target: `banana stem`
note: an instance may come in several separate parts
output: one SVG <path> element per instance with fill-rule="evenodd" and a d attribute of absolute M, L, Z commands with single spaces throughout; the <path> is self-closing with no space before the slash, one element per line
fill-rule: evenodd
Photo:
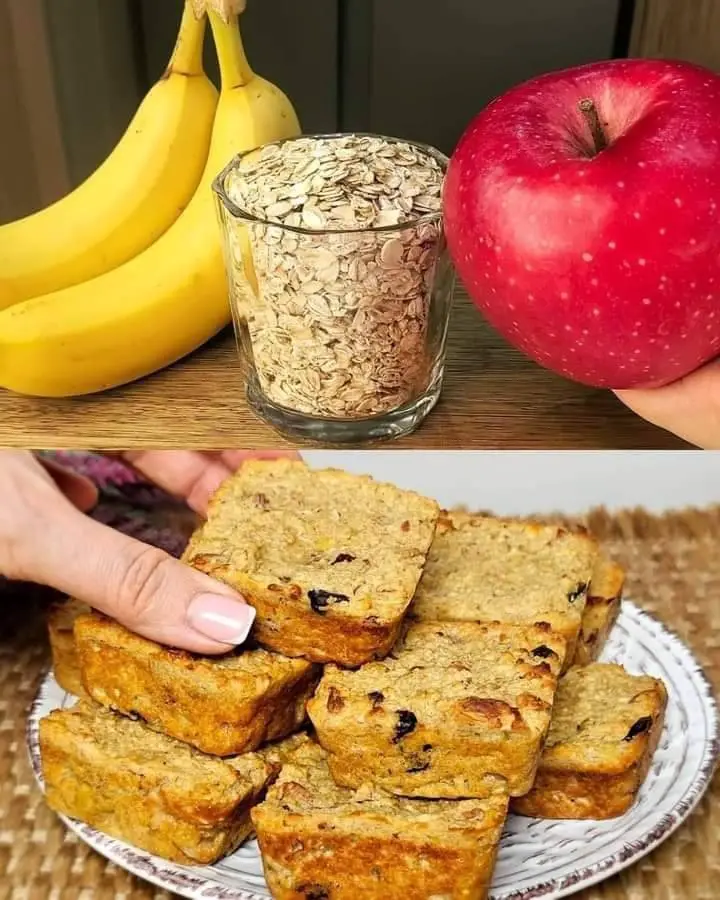
<path fill-rule="evenodd" d="M 208 11 L 209 16 L 220 66 L 222 89 L 228 90 L 247 85 L 254 77 L 254 73 L 249 64 L 243 45 L 238 22 L 238 16 L 234 14 L 230 15 L 226 23 L 213 9 Z"/>
<path fill-rule="evenodd" d="M 245 11 L 246 5 L 246 0 L 201 0 L 205 3 L 205 8 L 208 12 L 213 11 L 217 13 L 226 23 L 233 14 L 238 15 Z"/>
<path fill-rule="evenodd" d="M 203 49 L 206 26 L 206 17 L 197 18 L 190 0 L 186 0 L 176 45 L 171 58 L 166 75 L 174 72 L 191 76 L 200 75 L 204 72 L 203 63 Z"/>

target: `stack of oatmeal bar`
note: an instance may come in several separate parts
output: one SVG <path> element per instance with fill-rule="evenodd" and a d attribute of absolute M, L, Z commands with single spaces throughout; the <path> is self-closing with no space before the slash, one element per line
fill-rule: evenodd
<path fill-rule="evenodd" d="M 515 814 L 548 818 L 607 818 L 627 812 L 639 792 L 662 729 L 667 694 L 660 681 L 595 662 L 619 613 L 624 576 L 588 533 L 548 524 L 442 511 L 434 501 L 397 487 L 335 470 L 312 470 L 299 461 L 249 461 L 220 488 L 184 555 L 184 562 L 235 587 L 258 613 L 250 643 L 222 657 L 203 657 L 157 645 L 70 600 L 52 610 L 50 624 L 56 679 L 80 701 L 41 720 L 40 739 L 48 801 L 52 808 L 158 855 L 187 865 L 211 864 L 257 833 L 269 890 L 277 900 L 393 900 L 410 892 L 419 900 L 481 900 L 487 893 L 508 808 Z"/>

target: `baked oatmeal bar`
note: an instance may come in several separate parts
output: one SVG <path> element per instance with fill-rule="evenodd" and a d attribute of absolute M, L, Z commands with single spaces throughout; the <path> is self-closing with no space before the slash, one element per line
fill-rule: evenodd
<path fill-rule="evenodd" d="M 590 583 L 585 609 L 583 613 L 580 633 L 573 662 L 574 665 L 587 665 L 598 658 L 620 613 L 625 577 L 625 572 L 621 567 L 602 555 L 597 561 Z"/>
<path fill-rule="evenodd" d="M 573 533 L 554 525 L 453 512 L 442 515 L 410 613 L 418 621 L 466 620 L 487 622 L 500 621 L 516 624 L 549 623 L 567 642 L 567 663 L 572 660 L 580 631 L 588 588 L 598 551 L 595 541 L 586 534 Z"/>
<path fill-rule="evenodd" d="M 394 900 L 481 900 L 487 895 L 507 806 L 507 789 L 502 779 L 485 778 L 483 791 L 477 799 L 457 801 L 404 799 L 366 788 L 358 792 L 339 787 L 332 781 L 323 750 L 312 743 L 297 754 L 293 762 L 285 766 L 276 784 L 268 792 L 267 799 L 253 810 L 252 816 L 260 846 L 267 883 L 275 900 Z"/>
<path fill-rule="evenodd" d="M 259 801 L 278 770 L 253 752 L 227 761 L 209 757 L 178 741 L 156 733 L 139 722 L 120 716 L 84 700 L 70 709 L 53 711 L 40 722 L 40 745 L 47 800 L 51 808 L 156 855 L 185 865 L 210 864 L 237 848 L 252 832 L 250 808 Z"/>
<path fill-rule="evenodd" d="M 535 784 L 529 793 L 513 802 L 514 811 L 528 816 L 556 819 L 607 819 L 622 815 L 630 809 L 647 774 L 662 731 L 667 695 L 663 682 L 650 677 L 629 675 L 620 665 L 595 663 L 585 667 L 573 668 L 560 682 L 547 743 L 541 759 Z"/>
<path fill-rule="evenodd" d="M 564 640 L 547 626 L 514 626 L 495 623 L 449 622 L 413 624 L 388 658 L 351 672 L 328 666 L 308 710 L 321 744 L 329 753 L 329 766 L 338 784 L 354 788 L 368 782 L 398 795 L 434 798 L 472 797 L 483 791 L 487 773 L 507 778 L 511 795 L 520 795 L 530 790 L 548 727 L 557 679 L 565 653 Z"/>
<path fill-rule="evenodd" d="M 150 727 L 190 744 L 207 753 L 226 756 L 254 750 L 266 741 L 280 738 L 298 729 L 306 719 L 305 705 L 320 678 L 320 667 L 301 659 L 290 659 L 263 649 L 239 649 L 221 657 L 205 657 L 164 647 L 132 633 L 114 621 L 98 615 L 78 617 L 75 627 L 76 643 L 86 691 L 95 701 L 130 716 L 143 719 Z"/>
<path fill-rule="evenodd" d="M 90 612 L 90 608 L 77 600 L 67 598 L 53 603 L 48 613 L 48 632 L 51 651 L 54 677 L 62 689 L 78 697 L 86 697 L 81 678 L 79 659 L 77 655 L 73 631 L 75 621 L 80 616 Z"/>
<path fill-rule="evenodd" d="M 250 461 L 224 483 L 211 502 L 207 522 L 194 534 L 183 558 L 189 564 L 237 588 L 258 613 L 253 633 L 260 644 L 289 656 L 356 666 L 387 654 L 394 643 L 421 574 L 439 511 L 436 503 L 417 494 L 338 470 L 313 470 L 297 460 Z"/>

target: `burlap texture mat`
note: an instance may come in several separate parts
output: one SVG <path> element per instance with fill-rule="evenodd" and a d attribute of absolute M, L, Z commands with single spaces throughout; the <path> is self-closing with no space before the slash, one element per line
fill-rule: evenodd
<path fill-rule="evenodd" d="M 103 859 L 66 830 L 45 805 L 33 779 L 25 750 L 25 716 L 49 661 L 42 614 L 48 597 L 40 590 L 23 587 L 0 595 L 0 900 L 81 900 L 169 898 L 169 894 L 139 880 Z M 716 690 L 720 694 L 720 508 L 653 516 L 639 510 L 609 514 L 601 510 L 588 515 L 588 523 L 614 557 L 628 569 L 627 596 L 655 614 L 682 636 L 700 658 Z M 687 823 L 659 849 L 625 872 L 576 895 L 583 900 L 716 900 L 720 895 L 720 777 L 716 777 L 708 794 Z"/>

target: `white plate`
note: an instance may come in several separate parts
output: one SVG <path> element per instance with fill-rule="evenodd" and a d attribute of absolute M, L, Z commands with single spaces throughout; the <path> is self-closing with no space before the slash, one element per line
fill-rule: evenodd
<path fill-rule="evenodd" d="M 602 658 L 622 664 L 629 672 L 660 677 L 669 689 L 669 703 L 665 727 L 652 767 L 633 810 L 620 819 L 604 822 L 545 821 L 511 816 L 503 836 L 490 900 L 528 900 L 563 897 L 619 872 L 659 845 L 689 816 L 709 784 L 720 754 L 720 733 L 717 708 L 710 687 L 699 664 L 687 647 L 660 623 L 627 601 Z M 65 823 L 94 849 L 122 867 L 155 884 L 189 898 L 211 900 L 266 900 L 270 896 L 264 881 L 256 842 L 251 842 L 226 859 L 211 867 L 182 867 L 146 853 L 63 816 Z M 53 709 L 74 704 L 74 698 L 61 690 L 50 673 L 44 680 L 30 713 L 27 736 L 34 773 L 42 786 L 38 736 L 38 720 Z"/>

